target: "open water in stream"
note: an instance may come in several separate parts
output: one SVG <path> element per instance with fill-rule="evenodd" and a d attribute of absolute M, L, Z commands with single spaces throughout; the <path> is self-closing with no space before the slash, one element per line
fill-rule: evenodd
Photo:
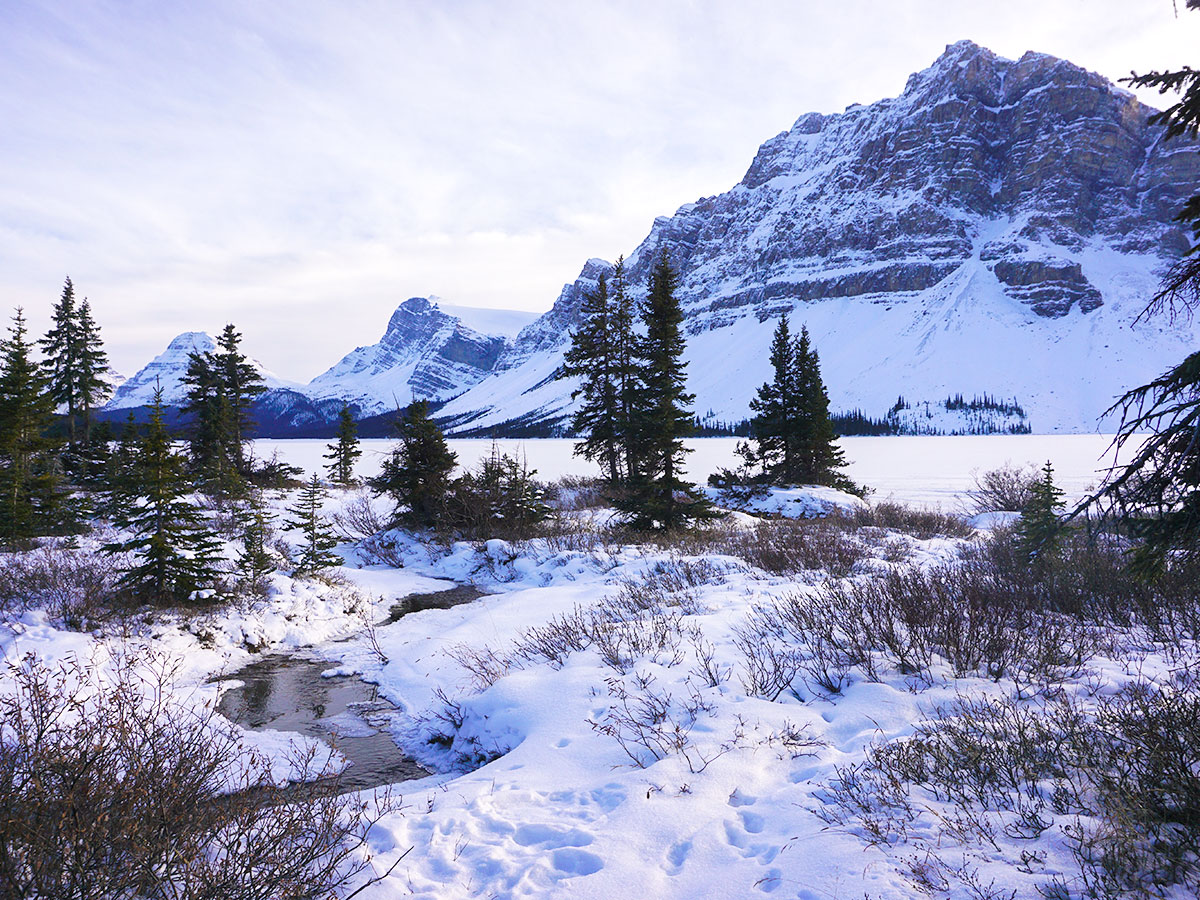
<path fill-rule="evenodd" d="M 376 686 L 351 675 L 322 676 L 337 663 L 300 653 L 268 654 L 227 677 L 242 683 L 224 692 L 217 706 L 222 715 L 245 728 L 295 733 L 333 745 L 349 762 L 339 777 L 341 786 L 345 791 L 362 790 L 424 777 L 430 773 L 400 750 L 391 736 L 390 725 L 398 709 L 379 694 Z M 476 600 L 483 592 L 467 584 L 444 591 L 411 595 L 396 602 L 385 624 L 393 623 L 409 613 L 427 609 L 444 608 Z"/>

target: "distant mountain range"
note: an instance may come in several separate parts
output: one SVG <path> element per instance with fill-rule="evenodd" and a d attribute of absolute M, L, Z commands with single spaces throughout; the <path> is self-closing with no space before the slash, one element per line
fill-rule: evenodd
<path fill-rule="evenodd" d="M 988 396 L 1005 400 L 996 428 L 1028 427 L 1037 432 L 1096 430 L 1098 415 L 1126 388 L 1146 381 L 1200 345 L 1200 323 L 1155 319 L 1134 323 L 1167 265 L 1190 246 L 1172 218 L 1200 184 L 1200 156 L 1194 143 L 1164 142 L 1162 129 L 1147 125 L 1151 109 L 1102 77 L 1050 56 L 1030 52 L 1013 62 L 965 40 L 950 46 L 930 68 L 911 76 L 902 95 L 830 115 L 811 113 L 762 145 L 742 181 L 728 192 L 684 205 L 672 217 L 660 217 L 626 262 L 634 284 L 643 284 L 651 261 L 664 247 L 680 275 L 679 292 L 686 316 L 688 378 L 698 416 L 709 422 L 742 420 L 758 385 L 769 379 L 768 346 L 777 317 L 788 312 L 795 329 L 806 323 L 819 354 L 834 410 L 899 416 L 907 429 L 949 431 L 977 426 L 979 408 L 946 400 Z M 417 396 L 443 402 L 438 415 L 457 433 L 547 433 L 570 416 L 572 384 L 552 379 L 579 318 L 581 299 L 612 263 L 592 258 L 546 313 L 528 322 L 517 312 L 487 323 L 432 299 L 414 298 L 399 304 L 380 343 L 357 349 L 306 386 L 275 383 L 263 406 L 282 430 L 329 421 L 346 399 L 364 416 L 385 413 Z M 141 405 L 151 375 L 178 382 L 171 348 L 118 389 L 111 407 Z M 171 347 L 199 339 L 184 334 Z"/>

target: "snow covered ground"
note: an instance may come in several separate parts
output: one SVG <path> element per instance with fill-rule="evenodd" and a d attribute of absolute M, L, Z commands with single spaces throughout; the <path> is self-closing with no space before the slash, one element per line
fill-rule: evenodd
<path fill-rule="evenodd" d="M 1054 465 L 1056 483 L 1065 490 L 1070 503 L 1100 481 L 1100 473 L 1109 465 L 1111 434 L 1077 434 L 1071 435 L 905 436 L 881 437 L 847 437 L 839 440 L 849 462 L 848 476 L 857 483 L 871 487 L 873 500 L 891 499 L 916 506 L 938 506 L 957 511 L 964 494 L 973 487 L 973 473 L 995 469 L 1007 463 L 1040 467 L 1048 460 Z M 599 475 L 595 465 L 572 455 L 574 441 L 562 439 L 507 439 L 494 442 L 504 453 L 523 455 L 541 479 L 552 480 L 568 475 Z M 684 442 L 692 451 L 685 459 L 686 475 L 700 485 L 717 469 L 735 467 L 737 438 L 704 438 Z M 264 439 L 254 442 L 256 455 L 266 459 L 275 451 L 283 459 L 308 471 L 323 470 L 327 441 L 303 439 Z M 362 440 L 363 454 L 356 469 L 362 478 L 377 473 L 394 442 L 382 439 Z M 491 452 L 492 440 L 449 440 L 462 465 L 470 469 Z"/>
<path fill-rule="evenodd" d="M 360 894 L 364 898 L 679 898 L 910 898 L 922 895 L 904 874 L 907 858 L 928 851 L 1001 893 L 971 894 L 959 884 L 934 896 L 1034 897 L 1056 872 L 1071 872 L 1066 836 L 1054 828 L 1034 841 L 995 834 L 990 844 L 955 843 L 931 852 L 934 818 L 953 814 L 953 806 L 930 801 L 931 814 L 913 825 L 929 840 L 870 846 L 860 825 L 831 823 L 820 815 L 843 768 L 864 762 L 872 749 L 905 737 L 957 699 L 1009 697 L 1018 687 L 1008 680 L 953 672 L 946 661 L 934 662 L 927 679 L 884 666 L 873 678 L 852 667 L 838 693 L 801 674 L 775 693 L 754 686 L 744 636 L 755 616 L 790 597 L 805 602 L 834 577 L 816 569 L 780 576 L 714 550 L 543 540 L 514 545 L 500 540 L 440 547 L 394 531 L 378 542 L 402 567 L 382 565 L 366 547 L 343 544 L 340 586 L 274 576 L 270 599 L 190 616 L 157 615 L 124 635 L 64 632 L 38 611 L 0 622 L 0 651 L 8 661 L 32 652 L 51 659 L 102 654 L 123 641 L 150 646 L 181 661 L 180 693 L 209 700 L 218 689 L 208 679 L 230 673 L 263 651 L 313 647 L 337 673 L 360 673 L 398 707 L 390 727 L 396 742 L 438 774 L 400 786 L 404 807 L 385 816 L 369 833 L 374 870 L 382 872 L 407 852 L 388 878 Z M 903 564 L 926 568 L 957 558 L 966 539 L 866 531 L 856 537 L 863 555 L 848 568 L 847 583 L 875 577 Z M 1095 657 L 1066 688 L 1083 699 L 1112 693 L 1136 677 L 1166 672 L 1166 660 L 1148 648 L 1134 663 Z M 467 605 L 415 612 L 368 634 L 363 629 L 403 596 L 468 581 L 493 593 Z M 249 745 L 279 756 L 287 735 L 246 733 Z M 572 648 L 570 623 L 587 620 L 597 637 Z M 331 513 L 351 498 L 337 494 L 326 506 Z M 1016 865 L 1031 850 L 1039 864 Z"/>

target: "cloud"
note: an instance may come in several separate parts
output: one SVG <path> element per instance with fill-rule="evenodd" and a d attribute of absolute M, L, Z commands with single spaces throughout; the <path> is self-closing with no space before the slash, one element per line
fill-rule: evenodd
<path fill-rule="evenodd" d="M 1169 0 L 1132 5 L 1124 0 L 1015 0 L 1004 6 L 913 0 L 894 2 L 596 2 L 289 2 L 176 4 L 78 1 L 53 4 L 7 2 L 0 10 L 0 122 L 0 291 L 12 306 L 24 304 L 35 330 L 42 327 L 67 272 L 93 301 L 115 364 L 128 373 L 143 364 L 179 331 L 239 324 L 251 352 L 284 377 L 306 381 L 354 346 L 376 340 L 396 302 L 434 292 L 457 304 L 546 309 L 587 258 L 630 252 L 655 217 L 737 183 L 759 144 L 810 110 L 829 112 L 899 93 L 909 73 L 930 64 L 946 44 L 966 36 L 1010 57 L 1032 48 L 1063 56 L 1108 75 L 1194 61 L 1200 14 L 1173 16 Z"/>

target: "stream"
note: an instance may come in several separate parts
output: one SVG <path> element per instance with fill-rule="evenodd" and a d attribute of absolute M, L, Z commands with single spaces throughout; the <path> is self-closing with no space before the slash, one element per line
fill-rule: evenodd
<path fill-rule="evenodd" d="M 295 733 L 333 745 L 349 762 L 339 776 L 343 791 L 357 791 L 425 777 L 431 773 L 397 747 L 388 728 L 398 707 L 379 695 L 377 686 L 350 675 L 323 677 L 322 673 L 338 664 L 303 652 L 268 654 L 221 679 L 235 679 L 242 684 L 223 692 L 218 704 L 219 712 L 234 723 L 251 730 L 270 730 Z M 422 610 L 441 609 L 473 601 L 485 593 L 470 585 L 460 585 L 444 591 L 410 595 L 395 602 L 382 626 L 396 622 L 405 615 Z"/>

